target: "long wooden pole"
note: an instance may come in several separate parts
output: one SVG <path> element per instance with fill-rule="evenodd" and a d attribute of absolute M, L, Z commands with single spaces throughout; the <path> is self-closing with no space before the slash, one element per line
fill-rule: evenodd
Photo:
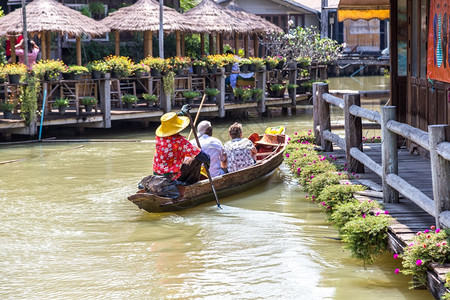
<path fill-rule="evenodd" d="M 258 34 L 255 33 L 253 36 L 253 41 L 254 53 L 254 57 L 259 57 L 259 38 Z"/>
<path fill-rule="evenodd" d="M 194 120 L 193 125 L 196 126 L 199 116 L 200 113 L 204 102 L 206 98 L 206 92 L 203 96 L 202 100 L 198 109 L 196 116 Z M 192 128 L 189 134 L 187 139 L 190 140 L 190 138 L 193 132 Z"/>
<path fill-rule="evenodd" d="M 16 36 L 14 35 L 10 37 L 10 41 L 11 57 L 11 61 L 12 63 L 16 63 L 16 55 L 15 51 L 16 41 Z"/>
<path fill-rule="evenodd" d="M 185 56 L 185 34 L 183 33 L 181 33 L 181 56 Z"/>
<path fill-rule="evenodd" d="M 23 46 L 25 55 L 24 56 L 24 60 L 25 64 L 28 68 L 29 64 L 28 55 L 28 44 L 27 27 L 26 8 L 26 0 L 22 0 L 22 7 L 23 27 Z M 15 52 L 15 49 L 10 48 L 12 49 L 10 50 Z"/>
<path fill-rule="evenodd" d="M 153 55 L 153 44 L 152 42 L 153 36 L 151 31 L 145 31 L 144 34 L 144 57 L 151 56 Z"/>
<path fill-rule="evenodd" d="M 117 30 L 114 31 L 115 47 L 115 54 L 116 56 L 120 56 L 120 32 Z"/>
<path fill-rule="evenodd" d="M 82 65 L 81 52 L 81 38 L 82 37 L 78 36 L 76 38 L 76 53 L 77 61 L 77 65 Z"/>
<path fill-rule="evenodd" d="M 235 32 L 234 35 L 234 41 L 235 55 L 238 55 L 239 53 L 239 33 Z"/>
<path fill-rule="evenodd" d="M 220 51 L 220 33 L 217 32 L 216 35 L 216 54 L 221 54 Z"/>
<path fill-rule="evenodd" d="M 181 46 L 180 31 L 176 31 L 176 56 L 179 57 L 181 56 Z"/>
<path fill-rule="evenodd" d="M 42 60 L 45 60 L 49 58 L 47 58 L 46 43 L 46 33 L 47 32 L 43 31 L 41 33 L 41 46 Z"/>
<path fill-rule="evenodd" d="M 211 32 L 209 35 L 209 55 L 215 54 L 214 53 L 214 45 L 213 36 Z"/>
<path fill-rule="evenodd" d="M 47 46 L 46 50 L 47 52 L 46 57 L 47 55 L 47 59 L 51 59 L 51 33 L 49 32 L 47 32 L 46 37 L 46 42 Z M 80 56 L 81 54 L 81 50 L 80 51 Z M 81 45 L 80 48 L 81 49 Z"/>
<path fill-rule="evenodd" d="M 164 36 L 163 19 L 164 21 L 163 14 L 164 0 L 159 0 L 160 4 L 159 15 L 160 13 L 159 28 L 159 54 L 160 58 L 164 58 Z"/>
<path fill-rule="evenodd" d="M 244 45 L 245 57 L 248 58 L 249 56 L 249 38 L 248 34 L 245 34 L 244 37 Z"/>
<path fill-rule="evenodd" d="M 202 57 L 205 56 L 205 48 L 204 33 L 200 33 L 200 37 L 201 43 L 200 41 L 201 47 L 201 55 Z"/>

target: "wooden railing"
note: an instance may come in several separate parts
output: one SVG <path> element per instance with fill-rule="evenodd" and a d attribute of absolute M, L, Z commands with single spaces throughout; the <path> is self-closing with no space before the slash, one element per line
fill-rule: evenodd
<path fill-rule="evenodd" d="M 382 181 L 384 202 L 393 203 L 399 203 L 399 193 L 401 193 L 435 218 L 437 228 L 442 225 L 450 229 L 450 142 L 446 141 L 446 131 L 449 125 L 428 125 L 428 133 L 407 124 L 396 121 L 396 106 L 385 106 L 381 108 L 381 113 L 360 107 L 360 93 L 347 94 L 341 99 L 328 93 L 328 84 L 316 82 L 313 86 L 314 116 L 314 131 L 316 135 L 316 143 L 328 152 L 333 151 L 333 143 L 345 150 L 346 154 L 347 167 L 350 172 L 364 172 L 364 166 L 368 168 L 381 177 Z M 433 195 L 434 201 L 417 188 L 413 186 L 398 175 L 398 160 L 397 139 L 399 135 L 419 145 L 430 152 L 430 158 L 432 177 Z M 380 124 L 382 132 L 381 137 L 382 165 L 377 163 L 362 151 L 362 129 L 361 118 Z M 343 109 L 345 122 L 345 139 L 331 132 L 330 113 L 330 103 Z M 383 93 L 377 91 L 372 94 L 377 94 L 380 98 L 390 91 Z M 363 92 L 367 95 L 371 92 Z"/>

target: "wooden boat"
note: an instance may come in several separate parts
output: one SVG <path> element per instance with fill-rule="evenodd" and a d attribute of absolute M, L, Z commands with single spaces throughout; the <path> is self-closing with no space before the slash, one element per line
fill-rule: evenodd
<path fill-rule="evenodd" d="M 256 164 L 242 170 L 225 174 L 213 178 L 213 183 L 219 199 L 247 190 L 257 185 L 273 173 L 282 162 L 284 158 L 283 152 L 288 140 L 287 136 L 283 134 L 265 135 L 258 141 L 256 141 L 255 145 L 258 151 Z M 164 212 L 181 210 L 193 207 L 203 203 L 215 200 L 210 183 L 208 179 L 204 179 L 194 184 L 187 186 L 183 198 L 175 200 L 171 198 L 158 196 L 157 195 L 140 190 L 135 194 L 128 197 L 128 199 L 140 208 L 150 212 Z"/>

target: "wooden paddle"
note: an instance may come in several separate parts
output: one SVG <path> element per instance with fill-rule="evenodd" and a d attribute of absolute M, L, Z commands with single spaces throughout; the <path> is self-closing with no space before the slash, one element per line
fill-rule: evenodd
<path fill-rule="evenodd" d="M 195 118 L 193 124 L 194 128 L 196 126 L 199 116 L 200 113 L 204 102 L 206 97 L 206 92 L 203 97 L 199 107 Z M 191 134 L 193 133 L 193 129 L 191 127 L 191 130 L 189 134 L 187 139 L 190 140 Z M 191 125 L 192 127 L 192 124 Z"/>
<path fill-rule="evenodd" d="M 206 173 L 207 171 L 207 176 L 209 180 L 212 190 L 214 194 L 217 205 L 220 209 L 222 209 L 221 205 L 220 205 L 218 197 L 212 181 L 212 178 L 210 174 L 209 167 L 205 165 Z M 191 129 L 194 135 L 194 137 L 196 141 L 199 148 L 201 148 L 199 140 L 197 134 L 196 129 L 194 125 L 190 114 L 188 110 L 187 113 L 187 117 L 189 118 Z"/>

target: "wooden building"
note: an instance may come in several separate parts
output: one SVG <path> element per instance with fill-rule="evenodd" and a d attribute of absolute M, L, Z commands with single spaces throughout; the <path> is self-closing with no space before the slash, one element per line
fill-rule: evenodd
<path fill-rule="evenodd" d="M 341 0 L 338 13 L 340 13 L 342 2 L 351 3 L 354 10 L 387 10 L 390 16 L 390 85 L 391 105 L 397 106 L 397 120 L 426 131 L 429 125 L 438 124 L 450 124 L 450 49 L 448 41 L 450 33 L 448 28 L 450 12 L 447 0 Z M 411 150 L 416 146 L 409 142 L 408 146 Z"/>

